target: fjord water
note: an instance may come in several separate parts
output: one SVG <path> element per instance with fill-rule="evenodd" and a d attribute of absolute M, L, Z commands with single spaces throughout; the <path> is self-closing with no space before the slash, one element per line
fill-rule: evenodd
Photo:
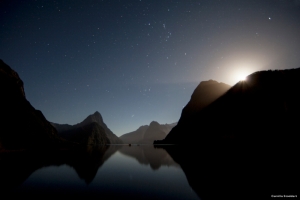
<path fill-rule="evenodd" d="M 97 156 L 86 153 L 84 160 L 82 156 L 72 156 L 72 160 L 64 161 L 64 159 L 50 163 L 36 164 L 40 161 L 33 162 L 31 167 L 26 163 L 23 162 L 27 172 L 21 173 L 23 177 L 29 176 L 21 181 L 17 179 L 18 183 L 12 183 L 10 188 L 6 191 L 13 195 L 23 196 L 24 195 L 37 195 L 46 197 L 50 195 L 59 196 L 81 196 L 105 198 L 129 199 L 200 199 L 190 186 L 184 173 L 181 168 L 164 149 L 157 149 L 150 145 L 134 145 L 130 146 L 126 145 L 112 145 L 102 154 L 96 154 Z M 8 167 L 4 170 L 16 170 L 15 167 Z M 34 156 L 35 160 L 40 158 Z M 30 172 L 30 168 L 35 169 Z M 15 174 L 15 172 L 9 172 L 8 173 Z M 17 167 L 22 168 L 22 166 Z"/>

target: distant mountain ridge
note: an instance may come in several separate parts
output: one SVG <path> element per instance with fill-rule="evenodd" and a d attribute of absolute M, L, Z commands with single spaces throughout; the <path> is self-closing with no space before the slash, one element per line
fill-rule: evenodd
<path fill-rule="evenodd" d="M 124 143 L 131 144 L 152 144 L 154 140 L 157 140 L 165 138 L 166 136 L 177 123 L 167 124 L 160 124 L 156 121 L 152 121 L 149 125 L 145 125 L 140 127 L 135 131 L 129 133 L 123 134 L 120 138 Z"/>
<path fill-rule="evenodd" d="M 104 122 L 102 117 L 100 113 L 97 111 L 95 113 L 90 115 L 87 117 L 81 122 L 74 125 L 63 124 L 51 123 L 56 129 L 57 130 L 59 135 L 66 139 L 73 139 L 73 134 L 77 133 L 83 127 L 85 127 L 91 124 L 98 124 L 100 127 L 95 128 L 98 130 L 99 134 L 106 134 L 102 137 L 107 137 L 109 141 L 109 143 L 114 144 L 122 144 L 122 140 L 115 135 L 107 126 Z M 106 141 L 106 139 L 101 139 L 101 141 Z"/>
<path fill-rule="evenodd" d="M 147 125 L 146 125 L 139 127 L 137 130 L 121 135 L 120 138 L 123 142 L 129 144 L 129 143 L 133 144 L 137 144 L 138 143 L 143 139 L 145 131 L 146 131 L 149 126 Z"/>
<path fill-rule="evenodd" d="M 300 68 L 297 69 L 260 71 L 252 74 L 247 77 L 246 81 L 240 81 L 210 105 L 183 120 L 179 120 L 178 125 L 168 134 L 164 140 L 154 142 L 158 144 L 164 143 L 169 144 L 195 143 L 219 140 L 227 140 L 242 141 L 247 143 L 256 142 L 272 144 L 272 141 L 282 141 L 291 142 L 295 141 L 299 131 L 299 125 L 298 127 L 300 108 L 300 92 L 299 88 L 300 82 Z"/>

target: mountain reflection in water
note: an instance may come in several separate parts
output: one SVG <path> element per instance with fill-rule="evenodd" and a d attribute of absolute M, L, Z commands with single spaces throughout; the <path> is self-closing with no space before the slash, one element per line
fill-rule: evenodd
<path fill-rule="evenodd" d="M 200 199 L 190 186 L 184 173 L 180 167 L 164 149 L 159 149 L 155 148 L 151 145 L 132 146 L 120 145 L 110 145 L 91 150 L 74 152 L 65 151 L 42 153 L 33 152 L 11 153 L 0 154 L 0 192 L 3 194 L 8 193 L 14 196 L 38 196 L 42 197 L 55 196 L 74 196 L 107 198 L 140 199 Z"/>
<path fill-rule="evenodd" d="M 208 143 L 199 145 L 179 146 L 172 145 L 159 147 L 165 149 L 174 160 L 180 165 L 186 176 L 190 185 L 201 199 L 271 199 L 273 195 L 283 194 L 289 196 L 297 197 L 298 186 L 294 181 L 298 176 L 299 167 L 295 160 L 298 156 L 297 145 L 294 143 L 281 144 L 277 143 L 271 144 L 258 142 L 253 144 L 239 142 L 219 142 L 215 141 L 214 143 Z"/>

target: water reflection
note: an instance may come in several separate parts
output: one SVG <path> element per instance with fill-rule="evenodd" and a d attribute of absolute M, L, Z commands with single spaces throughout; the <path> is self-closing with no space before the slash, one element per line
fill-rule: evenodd
<path fill-rule="evenodd" d="M 119 152 L 125 155 L 135 158 L 140 164 L 149 165 L 150 165 L 151 169 L 156 170 L 160 168 L 162 166 L 169 166 L 180 167 L 172 158 L 167 152 L 167 151 L 161 148 L 158 148 L 154 149 L 152 145 L 132 145 L 131 148 L 126 147 L 128 146 L 123 146 L 123 148 L 119 148 Z"/>
<path fill-rule="evenodd" d="M 0 155 L 1 194 L 8 192 L 12 195 L 19 196 L 29 195 L 32 196 L 74 196 L 110 198 L 151 199 L 200 199 L 189 185 L 185 174 L 180 167 L 170 156 L 164 149 L 156 149 L 151 145 L 135 146 L 115 145 L 111 145 L 91 151 L 77 152 L 71 152 L 31 153 L 28 152 Z"/>
<path fill-rule="evenodd" d="M 8 153 L 0 154 L 0 186 L 3 191 L 8 191 L 13 189 L 17 186 L 22 184 L 29 176 L 37 170 L 45 167 L 52 166 L 56 166 L 67 165 L 74 169 L 77 173 L 79 177 L 87 183 L 91 182 L 95 176 L 97 172 L 99 167 L 104 163 L 106 157 L 103 155 L 112 151 L 107 151 L 109 146 L 98 146 L 97 148 L 81 150 L 77 149 L 72 151 L 53 151 L 49 152 L 41 151 L 43 152 L 35 151 L 36 152 L 29 151 Z"/>
<path fill-rule="evenodd" d="M 277 144 L 269 145 L 257 143 L 253 144 L 241 143 L 231 143 L 216 142 L 193 146 L 163 146 L 158 148 L 164 148 L 181 167 L 185 174 L 190 185 L 201 199 L 271 199 L 272 195 L 280 194 L 291 195 L 297 195 L 298 185 L 294 184 L 294 180 L 298 173 L 299 168 L 294 161 L 298 154 L 296 150 L 297 146 L 288 144 L 291 146 L 281 144 L 281 147 Z"/>

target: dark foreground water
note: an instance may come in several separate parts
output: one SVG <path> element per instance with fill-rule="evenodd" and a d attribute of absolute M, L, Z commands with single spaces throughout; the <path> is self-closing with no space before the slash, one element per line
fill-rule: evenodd
<path fill-rule="evenodd" d="M 114 145 L 107 148 L 94 152 L 94 151 L 82 153 L 59 152 L 55 154 L 23 153 L 18 153 L 7 155 L 2 155 L 0 160 L 1 192 L 7 194 L 14 196 L 38 196 L 43 197 L 54 196 L 95 197 L 99 198 L 136 199 L 199 199 L 198 195 L 194 192 L 190 185 L 184 172 L 181 168 L 164 149 L 157 149 L 150 145 L 132 146 L 118 145 Z"/>
<path fill-rule="evenodd" d="M 50 197 L 89 197 L 103 199 L 239 199 L 274 199 L 274 196 L 288 196 L 292 198 L 297 198 L 298 185 L 294 183 L 299 177 L 299 166 L 296 161 L 299 155 L 295 145 L 280 146 L 276 144 L 265 146 L 251 145 L 228 143 L 216 143 L 208 145 L 180 146 L 170 145 L 155 148 L 151 145 L 131 146 L 122 145 L 100 146 L 73 151 L 50 151 L 46 152 L 42 151 L 6 153 L 0 153 L 0 195 L 5 196 L 23 198 L 27 196 Z"/>

